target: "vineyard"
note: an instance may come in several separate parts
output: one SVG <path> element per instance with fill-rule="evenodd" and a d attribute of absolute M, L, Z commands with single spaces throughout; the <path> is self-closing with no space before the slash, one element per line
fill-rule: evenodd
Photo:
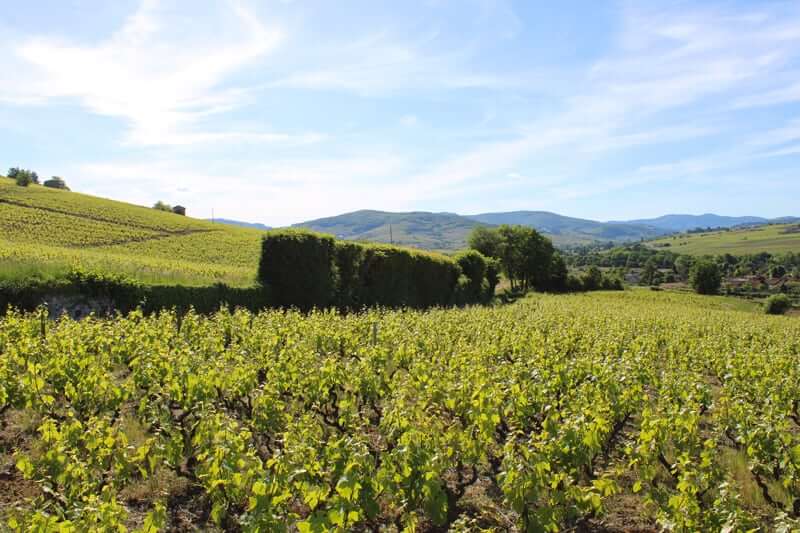
<path fill-rule="evenodd" d="M 81 194 L 37 186 L 19 187 L 11 180 L 0 177 L 0 260 L 3 264 L 2 274 L 8 276 L 16 269 L 25 275 L 67 271 L 76 265 L 101 272 L 122 273 L 147 283 L 198 286 L 221 282 L 236 286 L 249 286 L 254 282 L 260 249 L 262 231 L 217 224 L 142 207 Z"/>
<path fill-rule="evenodd" d="M 733 229 L 726 231 L 714 231 L 702 233 L 683 234 L 665 237 L 647 242 L 650 246 L 678 254 L 699 255 L 716 255 L 729 254 L 736 255 L 755 254 L 765 252 L 774 254 L 778 253 L 793 252 L 800 250 L 800 233 L 796 224 L 772 224 L 753 228 Z"/>
<path fill-rule="evenodd" d="M 269 531 L 656 531 L 796 531 L 800 524 L 800 321 L 726 309 L 726 299 L 636 291 L 568 296 L 536 296 L 506 307 L 418 312 L 373 310 L 360 314 L 222 311 L 212 316 L 163 314 L 99 319 L 46 321 L 41 314 L 11 314 L 0 321 L 0 517 L 11 530 L 60 531 L 186 530 Z"/>

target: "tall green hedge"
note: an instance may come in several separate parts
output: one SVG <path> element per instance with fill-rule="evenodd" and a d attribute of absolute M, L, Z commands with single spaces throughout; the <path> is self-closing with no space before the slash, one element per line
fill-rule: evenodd
<path fill-rule="evenodd" d="M 263 240 L 258 275 L 258 279 L 263 286 L 268 287 L 274 304 L 285 307 L 295 307 L 306 310 L 316 307 L 326 307 L 334 303 L 336 294 L 336 268 L 334 258 L 335 247 L 333 237 L 307 231 L 290 229 L 269 231 Z"/>
<path fill-rule="evenodd" d="M 366 244 L 344 241 L 335 241 L 331 236 L 296 230 L 270 231 L 264 238 L 259 271 L 259 282 L 269 288 L 272 299 L 277 305 L 305 309 L 333 305 L 348 309 L 355 309 L 366 306 L 409 307 L 419 308 L 450 305 L 456 302 L 455 293 L 461 270 L 455 261 L 442 255 L 391 246 Z"/>

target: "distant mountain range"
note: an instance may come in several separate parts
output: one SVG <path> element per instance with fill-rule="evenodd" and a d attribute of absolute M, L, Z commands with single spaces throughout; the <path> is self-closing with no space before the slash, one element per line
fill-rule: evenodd
<path fill-rule="evenodd" d="M 334 235 L 342 239 L 389 243 L 433 250 L 452 251 L 466 247 L 468 235 L 476 225 L 493 226 L 503 224 L 530 226 L 545 234 L 558 246 L 589 244 L 595 242 L 612 242 L 619 243 L 650 239 L 672 233 L 681 232 L 701 227 L 723 228 L 771 223 L 787 223 L 800 221 L 799 217 L 784 217 L 773 219 L 752 216 L 734 217 L 711 214 L 696 215 L 670 214 L 655 218 L 604 222 L 565 216 L 545 211 L 520 211 L 463 215 L 453 213 L 413 212 L 397 213 L 372 210 L 362 210 L 331 217 L 316 219 L 292 225 Z M 270 229 L 268 226 L 225 219 L 216 219 L 217 222 L 261 229 Z"/>
<path fill-rule="evenodd" d="M 421 212 L 395 213 L 370 210 L 362 210 L 341 215 L 304 222 L 293 226 L 331 234 L 342 239 L 389 243 L 434 250 L 457 250 L 465 247 L 468 234 L 481 222 L 457 214 Z"/>
<path fill-rule="evenodd" d="M 221 218 L 217 218 L 213 219 L 205 219 L 217 223 L 243 227 L 265 230 L 273 229 L 271 227 L 260 223 L 252 223 L 234 220 Z"/>
<path fill-rule="evenodd" d="M 618 242 L 652 238 L 662 235 L 666 232 L 654 226 L 641 223 L 629 222 L 601 222 L 564 216 L 549 212 L 541 211 L 517 211 L 501 213 L 488 213 L 470 216 L 467 218 L 491 225 L 507 224 L 530 226 L 551 237 L 556 245 L 579 244 L 600 241 L 606 241 Z"/>
<path fill-rule="evenodd" d="M 728 228 L 737 226 L 763 224 L 770 222 L 770 220 L 762 217 L 748 216 L 737 217 L 723 216 L 709 213 L 700 215 L 672 214 L 662 216 L 657 218 L 632 220 L 619 222 L 625 224 L 641 224 L 672 232 L 681 232 L 697 228 L 718 227 Z"/>

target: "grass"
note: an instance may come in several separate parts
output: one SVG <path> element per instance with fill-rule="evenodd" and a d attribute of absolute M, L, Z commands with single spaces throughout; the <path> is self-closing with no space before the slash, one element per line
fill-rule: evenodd
<path fill-rule="evenodd" d="M 681 254 L 696 255 L 718 255 L 725 254 L 738 255 L 755 254 L 763 252 L 773 253 L 800 252 L 800 224 L 777 224 L 753 228 L 693 234 L 681 234 L 651 241 L 646 244 L 652 247 Z"/>
<path fill-rule="evenodd" d="M 254 281 L 260 252 L 261 230 L 222 225 L 147 208 L 72 192 L 51 189 L 40 186 L 19 187 L 11 180 L 0 176 L 0 280 L 37 278 L 46 279 L 58 278 L 74 267 L 124 274 L 149 284 L 201 286 L 220 282 L 235 286 L 250 286 Z"/>

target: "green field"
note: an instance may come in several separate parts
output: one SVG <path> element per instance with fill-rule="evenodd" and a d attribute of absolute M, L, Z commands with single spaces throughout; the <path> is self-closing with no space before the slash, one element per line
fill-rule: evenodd
<path fill-rule="evenodd" d="M 260 252 L 261 231 L 218 224 L 115 201 L 33 185 L 27 188 L 16 186 L 12 180 L 0 177 L 0 278 L 15 278 L 33 276 L 54 277 L 74 267 L 124 274 L 150 284 L 208 285 L 219 282 L 235 286 L 253 285 Z"/>
<path fill-rule="evenodd" d="M 799 320 L 728 309 L 728 299 L 645 291 L 532 297 L 509 306 L 420 312 L 375 310 L 354 314 L 223 311 L 211 316 L 139 313 L 107 319 L 41 321 L 39 314 L 7 316 L 0 320 L 0 520 L 15 531 L 336 531 L 436 532 L 623 531 L 796 531 L 800 524 L 800 371 L 798 359 Z"/>
<path fill-rule="evenodd" d="M 694 234 L 681 234 L 646 242 L 649 246 L 678 254 L 701 255 L 718 255 L 723 254 L 742 255 L 766 252 L 773 254 L 789 252 L 800 253 L 800 224 L 781 224 L 779 225 L 768 225 L 752 228 Z"/>

